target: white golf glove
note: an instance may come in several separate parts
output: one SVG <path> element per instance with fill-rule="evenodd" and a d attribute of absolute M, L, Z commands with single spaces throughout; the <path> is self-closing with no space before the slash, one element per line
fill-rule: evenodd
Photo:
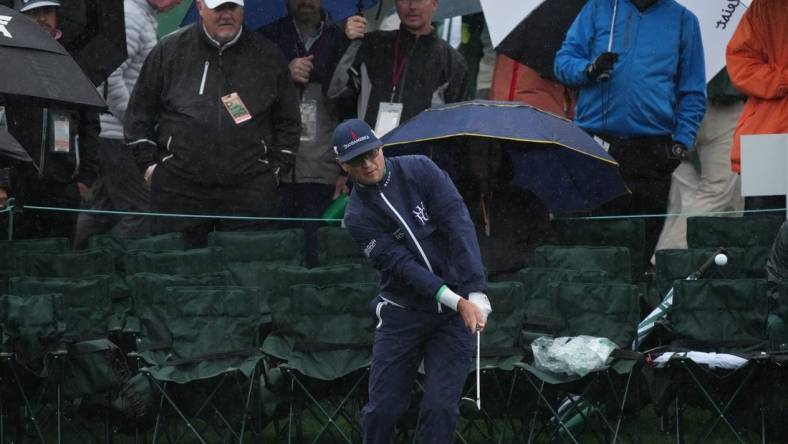
<path fill-rule="evenodd" d="M 491 305 L 487 295 L 481 292 L 471 292 L 469 295 L 468 300 L 474 304 L 480 311 L 483 317 L 485 323 L 486 323 L 488 316 L 492 311 Z"/>

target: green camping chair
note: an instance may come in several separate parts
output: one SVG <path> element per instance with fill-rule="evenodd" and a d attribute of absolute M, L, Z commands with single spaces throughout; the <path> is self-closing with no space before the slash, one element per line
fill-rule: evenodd
<path fill-rule="evenodd" d="M 557 219 L 553 223 L 558 234 L 559 242 L 563 245 L 618 246 L 628 248 L 632 262 L 632 282 L 642 282 L 647 264 L 650 259 L 650 252 L 646 252 L 645 235 L 645 219 L 578 220 L 564 219 Z"/>
<path fill-rule="evenodd" d="M 118 274 L 122 276 L 126 275 L 123 259 L 126 252 L 133 251 L 146 251 L 150 252 L 169 251 L 181 251 L 185 249 L 184 237 L 182 233 L 167 233 L 159 235 L 136 238 L 127 238 L 110 235 L 99 235 L 93 236 L 88 239 L 88 249 L 109 249 L 112 253 L 114 261 Z"/>
<path fill-rule="evenodd" d="M 163 309 L 164 323 L 168 331 L 169 343 L 157 344 L 156 353 L 139 353 L 140 372 L 147 376 L 155 391 L 161 396 L 152 436 L 154 444 L 164 436 L 170 442 L 180 442 L 189 436 L 198 442 L 225 441 L 243 442 L 246 437 L 248 418 L 253 416 L 257 404 L 258 382 L 262 371 L 259 333 L 260 323 L 259 290 L 239 287 L 167 287 L 163 295 L 148 295 L 152 303 Z M 155 344 L 161 337 L 145 337 L 149 330 L 142 328 L 140 339 L 141 344 Z M 145 318 L 156 310 L 140 310 L 142 323 L 159 321 Z"/>
<path fill-rule="evenodd" d="M 163 251 L 159 252 L 137 251 L 128 251 L 124 257 L 124 268 L 127 275 L 132 275 L 138 273 L 154 273 L 176 275 L 194 275 L 216 273 L 227 271 L 222 250 L 218 248 L 204 248 L 181 251 Z"/>
<path fill-rule="evenodd" d="M 621 440 L 621 429 L 638 363 L 641 357 L 638 353 L 627 351 L 635 338 L 639 316 L 639 302 L 642 291 L 642 286 L 626 284 L 598 283 L 558 282 L 549 284 L 549 297 L 552 305 L 551 310 L 558 318 L 553 330 L 556 337 L 573 337 L 581 335 L 606 338 L 615 343 L 618 349 L 613 351 L 611 363 L 603 369 L 592 372 L 582 377 L 576 374 L 550 372 L 531 363 L 515 363 L 530 386 L 537 392 L 538 400 L 530 421 L 528 443 L 547 436 L 547 440 L 557 439 L 562 441 L 579 442 L 580 436 L 576 436 L 578 425 L 585 424 L 589 436 L 583 436 L 582 440 L 593 439 L 602 442 L 617 442 Z"/>
<path fill-rule="evenodd" d="M 625 247 L 585 246 L 558 246 L 548 245 L 538 247 L 535 251 L 535 263 L 536 267 L 556 268 L 578 270 L 601 270 L 607 272 L 610 282 L 628 283 L 632 281 L 631 276 L 631 264 L 629 250 Z"/>
<path fill-rule="evenodd" d="M 671 287 L 674 281 L 685 279 L 694 272 L 715 252 L 717 248 L 692 248 L 688 249 L 668 249 L 655 251 L 655 273 L 647 300 L 648 304 L 653 307 L 659 303 Z M 704 278 L 712 279 L 765 278 L 765 272 L 766 262 L 770 253 L 770 247 L 732 247 L 726 249 L 728 262 L 724 267 L 713 266 L 704 274 Z"/>
<path fill-rule="evenodd" d="M 350 263 L 361 264 L 368 264 L 368 260 L 362 253 L 357 244 L 345 229 L 338 227 L 322 227 L 318 229 L 318 256 L 321 266 Z"/>
<path fill-rule="evenodd" d="M 208 246 L 221 248 L 223 259 L 232 273 L 237 284 L 243 286 L 255 286 L 259 270 L 269 264 L 282 264 L 298 266 L 304 264 L 304 235 L 303 230 L 296 229 L 277 230 L 253 232 L 213 232 L 208 235 Z"/>
<path fill-rule="evenodd" d="M 4 322 L 3 331 L 7 347 L 2 356 L 4 371 L 12 376 L 5 381 L 15 381 L 14 396 L 23 400 L 25 414 L 24 423 L 29 424 L 40 442 L 62 441 L 65 426 L 77 437 L 91 437 L 97 441 L 107 438 L 111 433 L 110 400 L 130 374 L 126 361 L 119 348 L 107 339 L 108 333 L 110 301 L 107 276 L 84 280 L 49 278 L 14 278 L 9 285 L 15 296 L 5 296 L 3 307 Z M 88 423 L 94 416 L 104 421 L 104 432 L 95 432 Z"/>
<path fill-rule="evenodd" d="M 360 409 L 365 400 L 363 393 L 370 363 L 374 323 L 367 306 L 379 291 L 377 285 L 369 283 L 343 284 L 327 285 L 293 285 L 288 296 L 273 295 L 270 301 L 273 321 L 273 331 L 264 342 L 262 350 L 279 364 L 269 373 L 267 379 L 272 390 L 285 396 L 289 404 L 288 439 L 301 434 L 302 426 L 300 419 L 307 413 L 322 425 L 312 442 L 323 442 L 324 435 L 333 433 L 342 442 L 354 443 L 360 439 Z M 281 373 L 286 384 L 285 388 L 273 386 L 274 370 Z"/>
<path fill-rule="evenodd" d="M 730 433 L 735 442 L 749 442 L 752 437 L 750 433 L 760 434 L 760 438 L 766 443 L 765 391 L 770 389 L 762 384 L 764 374 L 772 361 L 766 351 L 766 332 L 768 305 L 765 279 L 703 279 L 693 281 L 681 280 L 675 282 L 673 303 L 662 325 L 673 342 L 659 350 L 651 381 L 652 396 L 657 412 L 667 416 L 673 408 L 677 443 L 691 438 L 699 442 L 717 442 L 724 438 L 715 433 L 719 427 Z M 708 415 L 694 437 L 688 436 L 683 424 L 683 413 L 687 405 L 693 405 L 707 411 Z M 723 353 L 739 361 L 730 369 L 717 364 L 704 363 L 699 354 L 692 352 L 706 352 Z"/>
<path fill-rule="evenodd" d="M 62 253 L 69 250 L 69 240 L 66 238 L 43 238 L 39 239 L 15 240 L 0 240 L 0 280 L 5 281 L 5 286 L 0 288 L 0 290 L 6 290 L 8 279 L 21 275 L 21 257 L 26 254 L 43 252 L 54 253 Z"/>
<path fill-rule="evenodd" d="M 687 242 L 689 248 L 743 247 L 767 247 L 771 246 L 778 231 L 785 218 L 778 215 L 763 215 L 755 216 L 749 215 L 745 217 L 691 217 L 687 219 Z"/>
<path fill-rule="evenodd" d="M 549 284 L 557 282 L 606 283 L 609 279 L 609 274 L 601 270 L 574 270 L 555 268 L 548 268 L 530 267 L 521 270 L 518 274 L 519 281 L 523 284 L 525 299 L 524 305 L 525 311 L 522 345 L 530 352 L 530 345 L 533 340 L 543 335 L 554 335 L 559 323 L 559 315 L 553 311 L 549 288 Z"/>

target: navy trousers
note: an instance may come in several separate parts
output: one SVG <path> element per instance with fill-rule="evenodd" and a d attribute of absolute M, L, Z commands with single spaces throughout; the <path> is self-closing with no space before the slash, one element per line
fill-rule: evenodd
<path fill-rule="evenodd" d="M 475 350 L 475 340 L 457 313 L 445 307 L 442 314 L 403 309 L 380 301 L 377 306 L 379 323 L 375 333 L 369 385 L 369 401 L 363 410 L 363 424 L 364 444 L 394 443 L 395 425 L 408 407 L 418 368 L 423 358 L 425 373 L 424 385 L 425 391 L 420 408 L 420 425 L 417 431 L 418 443 L 446 444 L 451 443 L 459 416 L 459 404 L 464 384 L 472 366 Z"/>

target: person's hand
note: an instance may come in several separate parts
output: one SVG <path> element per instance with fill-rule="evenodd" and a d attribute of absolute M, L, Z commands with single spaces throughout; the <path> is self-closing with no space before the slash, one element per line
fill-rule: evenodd
<path fill-rule="evenodd" d="M 367 20 L 364 16 L 355 15 L 348 18 L 345 27 L 345 33 L 348 39 L 352 40 L 364 37 L 367 29 Z"/>
<path fill-rule="evenodd" d="M 483 331 L 486 321 L 480 309 L 473 303 L 465 299 L 460 299 L 457 305 L 457 311 L 463 319 L 465 325 L 472 334 L 478 331 Z"/>
<path fill-rule="evenodd" d="M 6 189 L 2 188 L 0 188 L 0 208 L 5 206 L 8 199 L 8 194 Z"/>
<path fill-rule="evenodd" d="M 304 57 L 295 58 L 288 64 L 292 80 L 298 83 L 307 84 L 314 66 L 313 62 L 314 58 L 314 54 Z"/>
<path fill-rule="evenodd" d="M 347 184 L 348 176 L 344 175 L 339 175 L 335 181 L 335 187 L 334 192 L 332 197 L 332 201 L 337 199 L 343 194 L 349 194 L 350 190 Z"/>
<path fill-rule="evenodd" d="M 486 321 L 489 315 L 492 311 L 491 305 L 487 295 L 481 292 L 471 292 L 469 295 L 468 300 L 478 307 L 483 317 L 484 323 L 486 326 Z"/>
<path fill-rule="evenodd" d="M 618 53 L 608 52 L 604 52 L 597 57 L 587 68 L 587 75 L 592 80 L 597 80 L 601 75 L 604 79 L 603 73 L 608 79 L 615 63 L 618 58 Z"/>
<path fill-rule="evenodd" d="M 157 164 L 154 164 L 149 166 L 146 170 L 144 174 L 144 181 L 146 188 L 150 188 L 152 177 Z"/>
<path fill-rule="evenodd" d="M 683 161 L 689 159 L 689 152 L 683 144 L 679 142 L 674 141 L 671 146 L 670 153 L 671 157 L 679 159 Z"/>
<path fill-rule="evenodd" d="M 88 200 L 90 190 L 88 186 L 81 182 L 77 182 L 78 191 L 81 199 L 84 201 Z"/>

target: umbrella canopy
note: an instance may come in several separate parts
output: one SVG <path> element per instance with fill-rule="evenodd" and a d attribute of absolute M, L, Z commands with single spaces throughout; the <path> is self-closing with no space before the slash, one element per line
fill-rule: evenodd
<path fill-rule="evenodd" d="M 77 62 L 96 87 L 106 80 L 112 72 L 120 66 L 127 58 L 127 51 L 125 29 L 124 4 L 123 0 L 69 0 L 63 1 L 58 13 L 60 27 L 63 33 L 60 43 L 67 48 Z"/>
<path fill-rule="evenodd" d="M 252 29 L 257 29 L 275 21 L 284 16 L 288 15 L 287 6 L 287 0 L 245 0 L 244 15 L 246 25 Z M 369 8 L 377 4 L 378 0 L 322 0 L 322 8 L 327 11 L 333 21 L 339 21 L 359 12 Z M 196 7 L 193 3 L 182 22 L 182 26 L 195 22 L 199 16 Z"/>
<path fill-rule="evenodd" d="M 545 1 L 537 7 L 510 32 L 503 39 L 496 48 L 500 52 L 515 60 L 530 67 L 546 78 L 554 78 L 553 67 L 555 55 L 561 46 L 567 31 L 586 2 L 586 0 Z"/>
<path fill-rule="evenodd" d="M 484 101 L 478 100 L 451 104 L 428 109 L 387 134 L 382 139 L 387 151 L 395 153 L 398 147 L 409 144 L 459 137 L 479 138 L 503 141 L 510 152 L 513 164 L 513 183 L 529 190 L 538 196 L 550 212 L 559 213 L 591 210 L 627 192 L 615 160 L 586 133 L 565 119 L 522 103 Z"/>
<path fill-rule="evenodd" d="M 27 151 L 7 132 L 3 129 L 0 129 L 0 156 L 15 160 L 26 162 L 33 162 Z"/>
<path fill-rule="evenodd" d="M 38 25 L 28 18 L 12 9 L 0 6 L 0 84 L 0 95 L 8 104 L 19 103 L 26 105 L 49 106 L 58 106 L 66 108 L 86 108 L 105 109 L 106 105 L 92 84 L 66 50 Z"/>
<path fill-rule="evenodd" d="M 542 75 L 553 77 L 553 61 L 567 31 L 576 16 L 585 4 L 587 0 L 480 0 L 484 11 L 493 46 L 502 53 L 531 67 Z M 705 54 L 706 78 L 710 81 L 725 65 L 725 48 L 750 2 L 749 0 L 738 0 L 734 2 L 727 2 L 721 7 L 719 3 L 706 0 L 676 0 L 698 17 Z"/>

